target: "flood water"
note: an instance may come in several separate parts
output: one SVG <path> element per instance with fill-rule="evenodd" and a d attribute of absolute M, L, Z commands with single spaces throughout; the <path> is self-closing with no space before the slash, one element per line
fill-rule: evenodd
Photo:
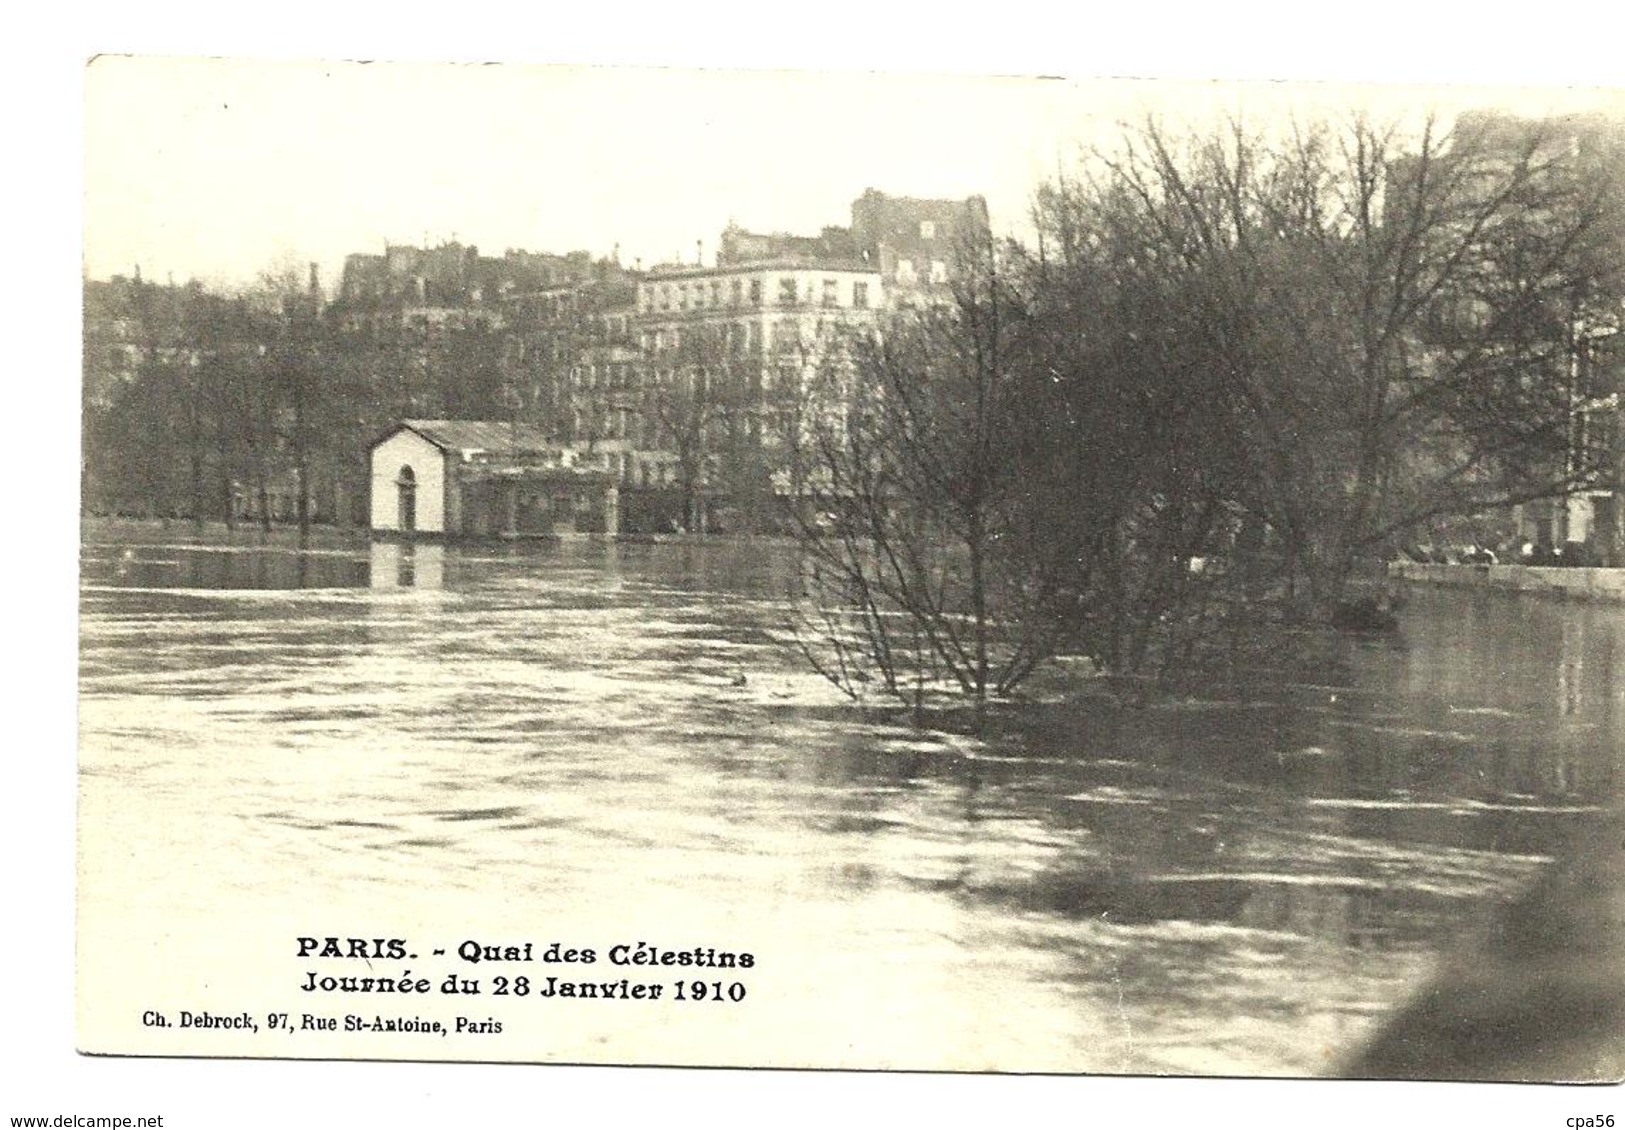
<path fill-rule="evenodd" d="M 1625 611 L 1504 596 L 1416 589 L 1395 638 L 1346 639 L 1323 663 L 1246 674 L 1176 702 L 1127 711 L 1090 698 L 1002 709 L 982 731 L 913 730 L 901 714 L 844 700 L 785 646 L 787 547 L 752 542 L 415 547 L 334 538 L 299 553 L 286 538 L 88 525 L 82 563 L 81 829 L 81 898 L 204 931 L 249 905 L 317 919 L 324 905 L 345 908 L 324 932 L 347 933 L 410 896 L 486 930 L 497 920 L 536 939 L 593 931 L 601 921 L 642 922 L 637 938 L 741 942 L 758 954 L 761 986 L 731 1045 L 641 1033 L 640 1052 L 688 1062 L 1259 1075 L 1333 1074 L 1391 1009 L 1421 985 L 1441 953 L 1550 860 L 1581 845 L 1615 798 L 1625 732 Z"/>

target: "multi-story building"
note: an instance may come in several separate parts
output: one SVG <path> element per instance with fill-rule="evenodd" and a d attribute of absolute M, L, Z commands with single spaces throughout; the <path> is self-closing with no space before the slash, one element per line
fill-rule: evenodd
<path fill-rule="evenodd" d="M 144 282 L 138 269 L 133 278 L 120 275 L 108 280 L 85 280 L 83 284 L 83 399 L 86 409 L 109 409 L 121 389 L 133 383 L 145 365 L 187 363 L 201 346 L 187 330 L 203 321 L 191 314 L 191 308 L 206 300 L 219 305 L 221 300 L 206 295 L 196 283 L 182 287 Z"/>
<path fill-rule="evenodd" d="M 514 298 L 553 288 L 566 288 L 589 276 L 595 265 L 585 251 L 559 256 L 509 250 L 501 258 L 480 256 L 477 248 L 452 242 L 431 249 L 389 244 L 382 254 L 352 254 L 346 258 L 338 293 L 328 313 L 351 356 L 364 359 L 366 377 L 380 403 L 389 406 L 391 417 L 492 418 L 504 414 L 503 335 Z"/>
<path fill-rule="evenodd" d="M 655 267 L 639 283 L 635 323 L 646 376 L 629 484 L 665 487 L 680 498 L 681 524 L 767 525 L 802 495 L 813 466 L 813 442 L 839 434 L 852 394 L 854 347 L 902 307 L 945 301 L 965 254 L 974 252 L 989 228 L 984 199 L 936 200 L 891 197 L 870 188 L 851 205 L 851 227 L 825 227 L 817 236 L 750 232 L 732 224 L 721 234 L 715 264 Z"/>
<path fill-rule="evenodd" d="M 957 200 L 892 197 L 870 187 L 852 204 L 850 238 L 860 258 L 876 268 L 899 303 L 939 294 L 962 271 L 964 256 L 984 253 L 990 225 L 986 200 L 979 195 Z"/>
<path fill-rule="evenodd" d="M 561 256 L 509 249 L 501 258 L 481 256 L 477 248 L 453 241 L 431 248 L 387 244 L 382 254 L 355 253 L 346 257 L 336 301 L 341 307 L 360 310 L 385 309 L 398 305 L 428 307 L 474 307 L 519 292 L 567 282 L 591 268 L 591 257 L 583 251 Z"/>
<path fill-rule="evenodd" d="M 1511 532 L 1540 562 L 1617 562 L 1625 560 L 1625 528 L 1618 501 L 1624 483 L 1618 444 L 1625 298 L 1617 265 L 1625 260 L 1625 200 L 1597 191 L 1613 182 L 1625 149 L 1607 123 L 1582 117 L 1530 120 L 1498 112 L 1462 113 L 1447 139 L 1423 155 L 1392 161 L 1383 197 L 1385 226 L 1407 234 L 1393 245 L 1419 261 L 1409 268 L 1414 286 L 1429 292 L 1427 317 L 1407 344 L 1410 362 L 1429 377 L 1455 370 L 1483 382 L 1477 387 L 1458 376 L 1452 400 L 1434 393 L 1430 404 L 1470 404 L 1488 420 L 1514 402 L 1523 434 L 1552 438 L 1551 450 L 1539 458 L 1523 447 L 1516 475 L 1485 490 L 1538 496 L 1506 510 L 1474 516 L 1498 536 Z M 1441 472 L 1433 477 L 1471 489 L 1476 484 L 1458 471 L 1452 479 Z M 1478 469 L 1483 476 L 1511 471 L 1485 458 Z"/>
<path fill-rule="evenodd" d="M 643 368 L 633 327 L 637 289 L 636 276 L 612 260 L 602 260 L 572 279 L 530 291 L 513 294 L 503 300 L 503 402 L 512 418 L 543 429 L 559 442 L 603 458 L 616 477 L 630 482 L 634 473 L 629 455 L 639 431 L 635 417 Z"/>
<path fill-rule="evenodd" d="M 772 259 L 858 262 L 880 274 L 893 304 L 911 304 L 924 296 L 938 296 L 962 269 L 964 256 L 984 253 L 990 224 L 985 198 L 976 195 L 960 200 L 895 197 L 870 187 L 852 203 L 850 227 L 826 227 L 816 236 L 801 236 L 785 233 L 758 234 L 730 225 L 722 234 L 717 259 L 719 267 Z"/>
<path fill-rule="evenodd" d="M 825 227 L 817 236 L 750 232 L 731 224 L 723 231 L 713 264 L 664 265 L 639 273 L 581 253 L 559 256 L 510 251 L 498 260 L 453 242 L 435 248 L 387 247 L 382 255 L 350 255 L 330 315 L 367 371 L 373 403 L 386 406 L 391 421 L 406 418 L 499 422 L 531 428 L 617 482 L 625 527 L 632 530 L 762 528 L 804 491 L 812 440 L 842 426 L 851 397 L 853 345 L 899 307 L 943 300 L 970 236 L 987 231 L 986 202 L 895 198 L 870 189 L 852 205 L 852 227 Z"/>
<path fill-rule="evenodd" d="M 1625 455 L 1625 420 L 1619 359 L 1602 353 L 1598 346 L 1611 344 L 1625 323 L 1625 310 L 1617 310 L 1607 322 L 1593 317 L 1575 322 L 1571 382 L 1566 392 L 1570 399 L 1566 474 L 1579 483 L 1579 488 L 1561 499 L 1529 504 L 1518 509 L 1522 534 L 1537 545 L 1562 546 L 1567 557 L 1585 564 L 1625 566 Z"/>
<path fill-rule="evenodd" d="M 1529 257 L 1539 263 L 1542 253 L 1572 271 L 1519 281 L 1530 292 L 1546 294 L 1551 323 L 1559 329 L 1549 344 L 1550 363 L 1558 372 L 1557 391 L 1569 423 L 1563 466 L 1547 473 L 1570 484 L 1569 494 L 1516 507 L 1518 533 L 1543 555 L 1554 550 L 1565 560 L 1593 564 L 1625 565 L 1625 404 L 1625 357 L 1621 356 L 1621 331 L 1625 329 L 1625 285 L 1616 266 L 1625 259 L 1625 199 L 1620 198 L 1616 178 L 1625 150 L 1616 127 L 1606 119 L 1578 116 L 1536 122 L 1498 113 L 1464 114 L 1455 128 L 1489 171 L 1518 165 L 1529 170 L 1529 200 L 1518 218 L 1528 229 Z M 1566 244 L 1562 255 L 1545 248 L 1554 236 Z M 1589 210 L 1596 210 L 1590 223 L 1581 217 Z"/>
<path fill-rule="evenodd" d="M 746 263 L 778 259 L 809 261 L 852 261 L 862 259 L 849 228 L 825 227 L 818 236 L 800 236 L 785 232 L 753 233 L 730 223 L 721 235 L 717 255 L 717 266 L 733 266 Z"/>
<path fill-rule="evenodd" d="M 641 280 L 638 290 L 636 326 L 645 371 L 634 456 L 634 485 L 666 487 L 681 495 L 682 524 L 701 529 L 715 524 L 756 527 L 772 523 L 774 507 L 797 494 L 807 469 L 808 447 L 817 429 L 839 415 L 849 374 L 850 348 L 858 336 L 873 329 L 888 300 L 881 273 L 861 260 L 814 255 L 749 258 L 735 252 L 717 266 L 657 267 Z"/>

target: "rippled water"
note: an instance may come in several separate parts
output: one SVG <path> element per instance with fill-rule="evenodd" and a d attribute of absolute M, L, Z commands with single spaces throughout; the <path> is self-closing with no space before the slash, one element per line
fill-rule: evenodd
<path fill-rule="evenodd" d="M 1470 924 L 1585 834 L 1614 795 L 1625 727 L 1625 628 L 1620 611 L 1477 594 L 1416 591 L 1397 639 L 1352 640 L 1318 668 L 1256 673 L 1179 702 L 1128 712 L 1092 700 L 1043 702 L 1001 712 L 988 728 L 920 732 L 886 709 L 849 704 L 784 647 L 786 546 L 728 543 L 436 547 L 334 540 L 300 553 L 289 542 L 106 525 L 86 529 L 82 574 L 81 904 L 207 937 L 256 912 L 291 924 L 334 912 L 370 934 L 400 906 L 431 904 L 445 920 L 541 939 L 641 923 L 639 937 L 743 941 L 761 955 L 763 987 L 727 1030 L 639 1032 L 634 1052 L 671 1061 L 1286 1075 L 1332 1072 Z M 156 941 L 125 957 L 127 978 L 174 960 Z M 612 1059 L 625 1036 L 590 1029 Z M 206 966 L 207 942 L 185 950 Z"/>

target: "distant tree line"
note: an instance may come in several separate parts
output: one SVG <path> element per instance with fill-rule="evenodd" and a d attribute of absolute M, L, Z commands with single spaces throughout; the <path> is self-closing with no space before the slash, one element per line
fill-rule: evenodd
<path fill-rule="evenodd" d="M 264 272 L 255 285 L 236 295 L 213 294 L 199 285 L 159 286 L 138 279 L 86 284 L 82 499 L 85 512 L 269 525 L 275 522 L 357 524 L 365 522 L 368 444 L 400 417 L 504 418 L 501 340 L 482 325 L 462 322 L 432 330 L 397 319 L 387 333 L 346 324 L 292 268 Z"/>

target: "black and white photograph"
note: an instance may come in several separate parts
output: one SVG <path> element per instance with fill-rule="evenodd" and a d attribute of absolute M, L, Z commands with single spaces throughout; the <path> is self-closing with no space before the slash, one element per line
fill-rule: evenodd
<path fill-rule="evenodd" d="M 85 1056 L 706 1068 L 1203 1079 L 1618 1083 L 1625 1075 L 1625 92 L 1588 87 L 1480 87 L 102 54 L 85 62 L 73 1041 Z"/>

